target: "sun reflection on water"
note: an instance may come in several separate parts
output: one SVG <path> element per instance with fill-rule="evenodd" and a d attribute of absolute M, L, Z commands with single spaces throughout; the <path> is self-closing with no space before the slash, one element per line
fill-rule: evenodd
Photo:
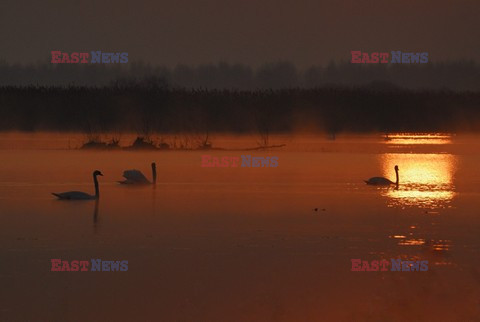
<path fill-rule="evenodd" d="M 437 133 L 428 134 L 418 133 L 397 133 L 393 134 L 390 134 L 385 137 L 385 143 L 389 144 L 408 145 L 416 145 L 435 144 L 433 145 L 450 144 L 451 142 L 452 136 L 451 134 Z"/>
<path fill-rule="evenodd" d="M 387 153 L 379 156 L 384 176 L 395 182 L 395 177 L 394 166 L 398 164 L 399 168 L 400 186 L 396 189 L 388 189 L 383 192 L 389 199 L 389 206 L 414 206 L 431 209 L 442 208 L 448 208 L 455 195 L 454 177 L 457 163 L 457 156 L 450 154 L 439 153 L 437 154 L 431 153 L 427 154 L 415 153 Z M 441 135 L 436 139 L 430 135 L 427 139 L 424 135 L 420 135 L 417 140 L 412 134 L 406 139 L 411 144 L 424 144 L 426 140 L 430 145 L 432 141 L 449 142 L 449 138 L 445 135 Z"/>

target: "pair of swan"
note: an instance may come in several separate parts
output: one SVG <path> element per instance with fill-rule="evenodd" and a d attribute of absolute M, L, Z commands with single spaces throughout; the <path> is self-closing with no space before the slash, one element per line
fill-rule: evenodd
<path fill-rule="evenodd" d="M 63 200 L 98 200 L 100 195 L 99 194 L 99 186 L 97 176 L 104 176 L 98 169 L 93 172 L 93 178 L 95 190 L 95 194 L 93 195 L 84 192 L 78 191 L 71 191 L 60 193 L 51 193 L 56 197 Z M 125 170 L 123 174 L 125 180 L 117 182 L 124 184 L 140 185 L 151 184 L 155 185 L 157 176 L 156 171 L 156 165 L 154 161 L 151 165 L 152 171 L 152 180 L 151 182 L 145 177 L 141 171 L 135 169 L 131 170 Z"/>

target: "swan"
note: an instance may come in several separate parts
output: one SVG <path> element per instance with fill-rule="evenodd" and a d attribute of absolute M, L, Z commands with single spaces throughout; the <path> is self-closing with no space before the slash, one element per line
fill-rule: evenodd
<path fill-rule="evenodd" d="M 145 177 L 141 171 L 135 169 L 131 170 L 126 170 L 123 172 L 123 176 L 126 180 L 121 181 L 117 181 L 122 184 L 151 184 L 155 185 L 157 176 L 156 171 L 156 163 L 152 161 L 151 165 L 152 173 L 152 182 L 151 182 Z"/>
<path fill-rule="evenodd" d="M 91 195 L 84 192 L 78 191 L 72 191 L 60 193 L 52 193 L 52 194 L 60 199 L 65 200 L 98 200 L 99 198 L 99 187 L 98 183 L 97 176 L 103 176 L 103 175 L 99 170 L 95 170 L 93 173 L 93 178 L 95 189 L 95 195 Z"/>
<path fill-rule="evenodd" d="M 365 181 L 366 184 L 373 185 L 397 185 L 398 187 L 399 181 L 399 175 L 398 173 L 399 169 L 397 165 L 395 165 L 394 170 L 395 168 L 396 178 L 396 182 L 392 182 L 392 181 L 386 178 L 382 177 L 373 177 Z"/>

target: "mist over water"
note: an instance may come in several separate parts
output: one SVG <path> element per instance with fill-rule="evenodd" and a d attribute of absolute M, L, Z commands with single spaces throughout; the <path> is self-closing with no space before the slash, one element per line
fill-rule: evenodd
<path fill-rule="evenodd" d="M 179 320 L 239 321 L 372 320 L 398 319 L 473 320 L 480 315 L 479 258 L 480 220 L 478 216 L 480 143 L 477 135 L 430 134 L 340 135 L 333 139 L 318 135 L 280 135 L 269 138 L 273 144 L 286 144 L 284 148 L 254 151 L 233 150 L 255 145 L 256 136 L 213 135 L 213 145 L 231 150 L 177 151 L 87 151 L 77 149 L 85 138 L 81 134 L 23 133 L 5 133 L 0 136 L 0 259 L 0 320 L 135 320 L 139 313 L 145 319 L 166 321 Z M 87 260 L 94 258 L 129 261 L 128 272 L 50 272 L 52 258 Z M 408 260 L 429 260 L 429 270 L 425 272 L 351 272 L 351 258 L 370 260 L 397 258 Z M 201 155 L 215 156 L 279 156 L 279 167 L 201 168 Z M 99 201 L 58 201 L 49 193 L 76 190 L 93 193 L 92 172 L 95 168 L 102 171 Z M 150 164 L 153 160 L 157 163 L 158 181 L 156 186 L 130 187 L 118 184 L 124 170 L 137 168 L 151 180 Z M 380 175 L 395 181 L 394 165 L 399 165 L 399 189 L 367 186 L 363 180 Z M 128 145 L 134 135 L 123 137 L 122 145 Z M 23 303 L 30 303 L 30 310 L 22 310 Z"/>

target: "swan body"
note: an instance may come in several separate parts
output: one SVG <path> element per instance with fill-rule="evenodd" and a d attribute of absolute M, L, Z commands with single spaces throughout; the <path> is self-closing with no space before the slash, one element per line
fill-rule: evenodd
<path fill-rule="evenodd" d="M 124 184 L 134 184 L 138 185 L 147 184 L 156 184 L 156 165 L 154 161 L 151 165 L 152 171 L 152 182 L 149 181 L 141 171 L 135 169 L 129 170 L 125 170 L 123 173 L 123 177 L 126 179 L 122 181 L 118 181 L 119 183 Z"/>
<path fill-rule="evenodd" d="M 390 185 L 395 184 L 395 183 L 388 179 L 383 177 L 373 177 L 365 181 L 367 184 L 372 185 Z"/>
<path fill-rule="evenodd" d="M 398 185 L 399 183 L 399 177 L 398 173 L 399 169 L 397 165 L 393 168 L 395 169 L 396 177 L 396 182 L 394 182 L 386 178 L 382 177 L 373 177 L 367 180 L 365 180 L 365 183 L 369 185 L 384 185 L 382 186 L 391 185 Z"/>
<path fill-rule="evenodd" d="M 144 175 L 141 171 L 134 169 L 130 170 L 125 170 L 123 173 L 123 177 L 127 180 L 121 181 L 120 182 L 120 183 L 125 184 L 150 184 L 150 182 Z"/>
<path fill-rule="evenodd" d="M 95 189 L 95 195 L 91 195 L 87 193 L 79 191 L 71 191 L 60 193 L 53 193 L 51 194 L 62 200 L 95 200 L 99 198 L 99 187 L 98 183 L 97 176 L 103 176 L 103 175 L 100 171 L 96 170 L 93 173 L 93 177 Z"/>

